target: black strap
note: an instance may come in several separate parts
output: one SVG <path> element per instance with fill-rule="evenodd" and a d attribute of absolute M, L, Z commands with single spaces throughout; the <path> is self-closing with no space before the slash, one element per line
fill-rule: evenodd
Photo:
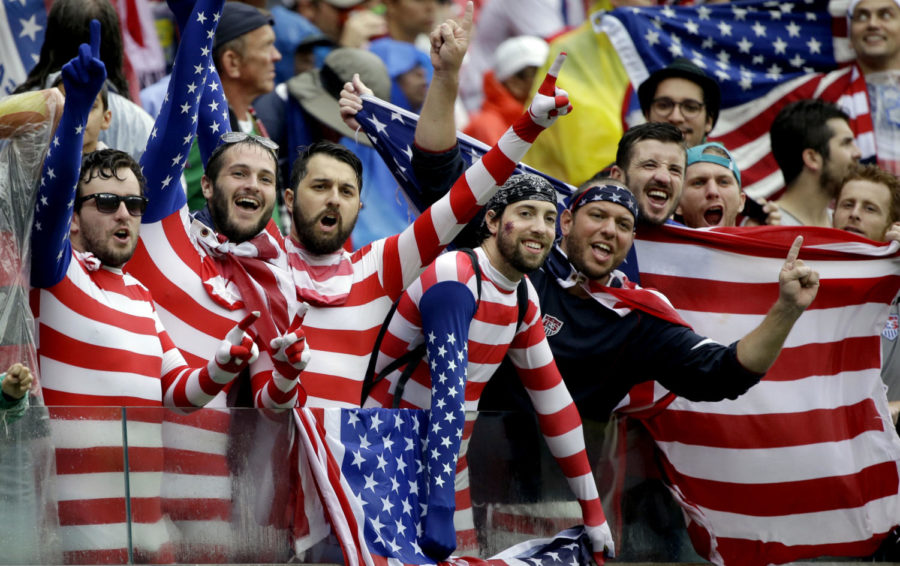
<path fill-rule="evenodd" d="M 516 331 L 524 320 L 528 306 L 528 291 L 524 276 L 517 286 L 518 322 L 517 321 Z"/>
<path fill-rule="evenodd" d="M 362 407 L 372 390 L 384 377 L 405 366 L 396 383 L 393 401 L 393 407 L 398 408 L 406 384 L 421 360 L 425 357 L 426 347 L 424 342 L 393 361 L 383 368 L 376 378 L 375 373 L 375 367 L 380 349 L 391 320 L 397 308 L 400 299 L 398 298 L 392 305 L 380 328 L 374 345 L 363 381 L 360 405 Z M 472 264 L 476 279 L 477 291 L 476 312 L 480 303 L 482 284 L 482 274 L 475 252 L 470 248 L 462 248 L 457 251 L 467 254 Z M 520 303 L 520 322 L 524 315 L 524 311 Z"/>

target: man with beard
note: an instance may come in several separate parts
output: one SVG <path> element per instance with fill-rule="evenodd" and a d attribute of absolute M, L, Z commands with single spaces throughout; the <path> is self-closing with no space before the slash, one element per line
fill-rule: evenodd
<path fill-rule="evenodd" d="M 138 164 L 124 151 L 105 149 L 82 156 L 85 122 L 107 75 L 99 56 L 100 25 L 94 20 L 91 25 L 91 46 L 81 44 L 79 56 L 62 67 L 67 99 L 52 147 L 44 164 L 32 231 L 32 307 L 35 314 L 39 366 L 44 400 L 50 408 L 50 427 L 56 449 L 57 492 L 62 543 L 66 563 L 121 562 L 132 548 L 139 561 L 170 562 L 175 558 L 164 515 L 159 473 L 163 470 L 162 410 L 129 410 L 128 446 L 132 493 L 140 493 L 133 534 L 116 527 L 125 521 L 126 495 L 113 488 L 103 495 L 91 494 L 91 485 L 102 492 L 110 477 L 121 472 L 122 426 L 119 407 L 203 407 L 257 358 L 258 350 L 247 330 L 259 314 L 254 312 L 228 328 L 209 350 L 210 362 L 192 358 L 190 367 L 165 330 L 149 292 L 139 281 L 122 271 L 137 246 L 140 219 L 147 206 L 144 177 Z M 106 504 L 98 507 L 96 497 L 103 497 Z"/>
<path fill-rule="evenodd" d="M 784 176 L 785 187 L 783 195 L 775 201 L 781 210 L 781 225 L 832 227 L 832 212 L 829 206 L 850 166 L 859 161 L 861 154 L 849 124 L 849 116 L 833 104 L 819 99 L 798 101 L 787 105 L 777 114 L 770 131 L 772 153 Z"/>
<path fill-rule="evenodd" d="M 315 353 L 303 376 L 310 407 L 359 406 L 362 382 L 379 327 L 394 300 L 452 240 L 509 175 L 537 136 L 570 108 L 564 92 L 555 88 L 555 79 L 566 55 L 560 55 L 529 107 L 493 148 L 459 177 L 451 189 L 401 233 L 366 245 L 352 254 L 342 249 L 361 208 L 361 165 L 357 157 L 347 149 L 329 142 L 320 142 L 306 148 L 295 163 L 285 198 L 292 210 L 294 223 L 286 245 L 300 298 L 311 305 L 304 320 L 304 331 Z M 432 32 L 433 58 L 465 49 L 460 25 L 450 20 Z M 358 93 L 365 87 L 357 79 L 344 87 Z M 428 90 L 426 108 L 444 93 Z"/>
<path fill-rule="evenodd" d="M 455 511 L 467 508 L 467 476 L 457 480 L 457 459 L 464 460 L 460 450 L 469 435 L 464 432 L 465 411 L 475 411 L 482 391 L 506 354 L 510 358 L 536 410 L 543 435 L 579 501 L 596 562 L 602 563 L 605 549 L 613 555 L 613 544 L 587 460 L 579 415 L 555 365 L 541 323 L 541 310 L 536 292 L 524 275 L 541 266 L 554 241 L 557 215 L 556 193 L 549 181 L 535 174 L 513 175 L 487 205 L 484 226 L 488 234 L 481 246 L 470 253 L 458 251 L 442 255 L 402 294 L 376 357 L 374 386 L 367 406 L 429 409 L 428 505 L 424 517 L 422 551 L 431 558 L 442 561 L 456 548 Z M 428 363 L 417 363 L 410 371 L 403 366 L 393 369 L 394 362 L 423 344 Z M 527 289 L 527 305 L 519 321 L 518 285 Z M 409 373 L 408 382 L 402 383 L 400 374 Z"/>

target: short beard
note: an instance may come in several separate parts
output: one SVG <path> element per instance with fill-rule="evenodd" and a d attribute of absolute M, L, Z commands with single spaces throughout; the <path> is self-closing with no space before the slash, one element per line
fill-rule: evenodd
<path fill-rule="evenodd" d="M 230 241 L 234 243 L 241 243 L 250 240 L 263 231 L 271 218 L 274 207 L 274 201 L 269 207 L 267 211 L 263 211 L 261 218 L 257 225 L 248 229 L 243 229 L 234 223 L 229 215 L 229 203 L 224 196 L 223 192 L 214 187 L 212 197 L 208 202 L 211 216 L 217 232 L 223 235 Z"/>
<path fill-rule="evenodd" d="M 519 242 L 500 231 L 497 236 L 497 247 L 500 254 L 514 269 L 521 273 L 528 273 L 542 266 L 550 250 L 550 243 L 544 241 L 544 250 L 541 256 L 526 256 L 518 246 Z"/>
<path fill-rule="evenodd" d="M 619 266 L 614 266 L 609 270 L 597 270 L 593 271 L 583 264 L 581 258 L 590 251 L 588 246 L 577 244 L 574 239 L 571 240 L 567 239 L 563 243 L 563 249 L 570 263 L 578 272 L 582 274 L 590 280 L 595 281 L 602 280 L 612 273 Z"/>
<path fill-rule="evenodd" d="M 119 268 L 129 261 L 132 257 L 137 244 L 136 239 L 128 250 L 117 250 L 113 248 L 108 241 L 96 236 L 94 232 L 90 230 L 82 230 L 82 239 L 85 251 L 92 254 L 105 266 Z"/>
<path fill-rule="evenodd" d="M 354 217 L 345 228 L 343 224 L 344 218 L 342 214 L 339 219 L 337 230 L 329 236 L 317 233 L 316 228 L 319 218 L 309 219 L 304 215 L 296 201 L 293 210 L 293 220 L 299 243 L 307 250 L 314 255 L 325 255 L 333 253 L 342 248 L 350 236 L 355 226 L 358 216 Z M 328 211 L 322 213 L 320 217 Z"/>

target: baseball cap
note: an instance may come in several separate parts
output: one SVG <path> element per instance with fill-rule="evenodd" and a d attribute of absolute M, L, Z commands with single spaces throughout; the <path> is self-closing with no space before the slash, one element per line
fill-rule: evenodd
<path fill-rule="evenodd" d="M 254 6 L 234 1 L 225 2 L 216 31 L 214 45 L 214 49 L 247 33 L 266 25 L 274 25 L 274 20 L 271 15 L 265 14 Z"/>
<path fill-rule="evenodd" d="M 549 52 L 549 44 L 541 38 L 534 36 L 522 35 L 505 40 L 498 47 L 495 53 L 493 70 L 495 76 L 499 81 L 503 81 L 529 66 L 540 67 L 545 63 Z"/>
<path fill-rule="evenodd" d="M 687 167 L 698 162 L 707 162 L 714 163 L 727 168 L 732 171 L 739 188 L 741 185 L 741 177 L 740 170 L 732 155 L 725 146 L 718 142 L 711 142 L 690 147 L 687 152 Z M 703 153 L 708 147 L 716 147 L 722 150 L 729 157 L 725 157 L 715 153 Z"/>

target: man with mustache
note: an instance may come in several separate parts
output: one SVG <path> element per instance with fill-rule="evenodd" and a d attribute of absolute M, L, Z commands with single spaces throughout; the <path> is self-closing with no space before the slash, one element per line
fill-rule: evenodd
<path fill-rule="evenodd" d="M 602 511 L 585 450 L 580 419 L 551 355 L 543 329 L 537 295 L 524 275 L 542 265 L 554 241 L 557 215 L 556 192 L 547 180 L 537 175 L 523 174 L 512 176 L 486 206 L 484 228 L 487 234 L 482 244 L 471 252 L 457 251 L 440 256 L 402 295 L 377 353 L 374 383 L 366 406 L 430 409 L 428 444 L 430 449 L 428 503 L 423 523 L 424 535 L 422 549 L 428 557 L 442 561 L 457 547 L 454 520 L 457 504 L 464 511 L 468 490 L 456 491 L 455 486 L 466 479 L 456 479 L 457 457 L 470 434 L 463 431 L 467 412 L 477 410 L 480 394 L 506 354 L 510 357 L 539 417 L 542 433 L 579 501 L 595 559 L 602 564 L 605 549 L 613 554 L 612 536 Z M 392 368 L 408 352 L 423 344 L 428 362 Z M 525 286 L 527 302 L 521 314 L 520 284 Z M 400 376 L 409 373 L 407 382 Z"/>
<path fill-rule="evenodd" d="M 530 107 L 490 152 L 458 178 L 454 186 L 401 233 L 365 246 L 351 254 L 343 249 L 361 207 L 361 164 L 352 152 L 328 142 L 316 143 L 304 150 L 294 165 L 285 200 L 292 210 L 294 222 L 286 245 L 300 298 L 311 305 L 304 320 L 304 331 L 315 354 L 303 377 L 310 407 L 359 406 L 362 381 L 377 332 L 393 301 L 451 241 L 509 175 L 537 136 L 570 106 L 564 92 L 555 88 L 555 80 L 566 55 L 560 55 Z M 448 20 L 431 33 L 432 60 L 462 57 L 469 39 L 461 24 Z M 428 89 L 424 108 L 432 107 L 444 93 L 439 89 Z M 364 92 L 365 86 L 356 79 L 344 87 L 354 93 Z M 439 63 L 434 73 L 442 73 Z"/>
<path fill-rule="evenodd" d="M 781 212 L 781 225 L 830 227 L 832 223 L 830 204 L 838 190 L 842 180 L 852 165 L 860 160 L 861 153 L 858 147 L 846 113 L 833 104 L 819 99 L 803 100 L 788 104 L 777 115 L 770 129 L 772 153 L 784 176 L 785 186 L 783 195 L 775 201 Z"/>

